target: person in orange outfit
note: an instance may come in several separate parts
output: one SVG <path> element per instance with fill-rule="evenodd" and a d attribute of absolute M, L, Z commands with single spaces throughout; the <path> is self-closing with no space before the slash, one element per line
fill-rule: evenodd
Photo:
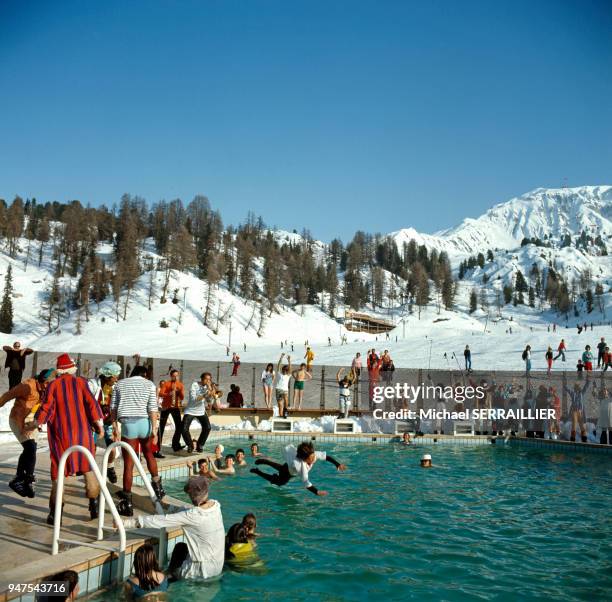
<path fill-rule="evenodd" d="M 179 380 L 180 372 L 176 369 L 170 370 L 170 380 L 163 382 L 160 386 L 159 393 L 159 397 L 161 401 L 161 410 L 159 430 L 159 450 L 154 454 L 156 458 L 165 458 L 161 452 L 161 448 L 163 441 L 163 434 L 169 416 L 172 416 L 175 428 L 172 440 L 172 448 L 176 453 L 185 447 L 181 444 L 182 423 L 181 410 L 182 403 L 184 399 L 184 384 Z"/>
<path fill-rule="evenodd" d="M 4 406 L 9 400 L 15 400 L 9 416 L 9 424 L 13 433 L 23 448 L 23 452 L 19 456 L 15 478 L 9 482 L 9 487 L 23 497 L 35 498 L 35 494 L 32 484 L 35 480 L 34 475 L 36 462 L 37 440 L 38 429 L 26 429 L 26 419 L 37 410 L 48 382 L 54 378 L 55 372 L 51 369 L 45 369 L 35 378 L 27 379 L 13 387 L 6 393 L 0 397 L 0 407 Z"/>

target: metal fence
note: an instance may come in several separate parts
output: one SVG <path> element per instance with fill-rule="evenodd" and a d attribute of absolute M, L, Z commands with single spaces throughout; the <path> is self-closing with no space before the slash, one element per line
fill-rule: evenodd
<path fill-rule="evenodd" d="M 440 396 L 426 396 L 421 392 L 412 403 L 400 398 L 387 399 L 379 405 L 372 401 L 373 386 L 417 385 L 438 385 L 445 387 L 452 385 L 479 385 L 484 379 L 492 392 L 485 403 L 492 407 L 507 407 L 512 404 L 522 407 L 525 403 L 533 405 L 533 401 L 543 389 L 548 392 L 549 400 L 537 407 L 554 407 L 553 393 L 559 396 L 562 416 L 566 416 L 571 405 L 567 391 L 577 383 L 583 388 L 588 379 L 589 385 L 584 397 L 586 419 L 596 423 L 599 410 L 600 393 L 605 385 L 612 389 L 612 369 L 606 373 L 598 371 L 579 377 L 575 371 L 553 371 L 550 376 L 543 372 L 531 372 L 528 379 L 524 372 L 508 371 L 478 371 L 468 374 L 459 370 L 398 369 L 393 372 L 381 372 L 379 380 L 374 383 L 369 382 L 367 370 L 363 370 L 360 379 L 353 384 L 353 410 L 367 411 L 378 407 L 389 410 L 405 407 L 420 409 L 435 408 Z M 186 360 L 178 358 L 139 358 L 90 354 L 77 354 L 79 373 L 85 377 L 94 377 L 102 364 L 109 360 L 118 361 L 127 376 L 137 361 L 149 367 L 151 377 L 156 383 L 168 377 L 170 369 L 177 368 L 186 387 L 198 379 L 202 372 L 210 372 L 226 396 L 232 383 L 238 385 L 248 407 L 265 407 L 261 376 L 266 364 L 252 363 L 241 363 L 236 376 L 232 376 L 232 362 L 213 362 Z M 336 381 L 338 366 L 313 366 L 311 380 L 305 384 L 302 409 L 331 411 L 339 408 L 338 385 Z M 38 352 L 28 357 L 24 377 L 54 365 L 58 353 Z M 0 376 L 0 391 L 6 391 L 8 384 L 7 374 L 4 370 Z M 465 408 L 482 407 L 484 403 L 466 399 Z M 451 410 L 455 401 L 446 398 L 446 406 Z"/>

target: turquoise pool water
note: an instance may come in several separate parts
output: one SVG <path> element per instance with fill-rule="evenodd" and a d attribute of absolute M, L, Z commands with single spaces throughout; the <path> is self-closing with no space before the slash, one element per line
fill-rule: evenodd
<path fill-rule="evenodd" d="M 245 470 L 212 485 L 212 497 L 221 501 L 226 529 L 250 510 L 258 516 L 258 550 L 266 568 L 241 572 L 226 571 L 221 580 L 213 584 L 177 583 L 170 587 L 169 598 L 176 601 L 229 600 L 448 600 L 609 600 L 612 593 L 612 461 L 604 456 L 491 446 L 465 447 L 406 448 L 399 445 L 369 446 L 319 445 L 350 466 L 346 474 L 338 474 L 330 463 L 317 463 L 311 476 L 314 484 L 329 491 L 329 497 L 317 498 L 294 482 L 279 490 Z M 261 451 L 279 460 L 283 444 L 263 441 Z M 423 452 L 432 452 L 435 469 L 420 469 L 418 461 Z M 167 482 L 168 494 L 183 498 L 182 482 Z M 227 453 L 250 442 L 232 439 L 224 442 Z M 117 599 L 112 591 L 96 598 L 100 600 Z"/>

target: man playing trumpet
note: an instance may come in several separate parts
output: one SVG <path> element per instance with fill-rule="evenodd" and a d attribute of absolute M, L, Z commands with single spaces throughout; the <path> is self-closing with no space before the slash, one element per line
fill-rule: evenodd
<path fill-rule="evenodd" d="M 211 431 L 211 427 L 207 412 L 212 409 L 217 410 L 220 408 L 218 399 L 222 396 L 222 392 L 218 389 L 216 384 L 212 382 L 212 378 L 210 372 L 205 372 L 200 375 L 200 380 L 193 383 L 190 388 L 188 402 L 185 410 L 182 424 L 183 438 L 189 453 L 197 452 L 201 454 L 205 443 Z M 201 424 L 201 432 L 195 445 L 190 433 L 191 424 L 195 419 Z"/>

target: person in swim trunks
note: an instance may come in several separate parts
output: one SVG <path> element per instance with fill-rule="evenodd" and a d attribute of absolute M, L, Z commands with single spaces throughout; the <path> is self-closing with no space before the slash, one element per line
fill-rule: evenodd
<path fill-rule="evenodd" d="M 302 405 L 305 381 L 312 379 L 312 375 L 307 369 L 306 364 L 302 363 L 299 369 L 292 372 L 292 375 L 294 379 L 294 389 L 292 409 L 296 409 L 300 410 Z"/>

